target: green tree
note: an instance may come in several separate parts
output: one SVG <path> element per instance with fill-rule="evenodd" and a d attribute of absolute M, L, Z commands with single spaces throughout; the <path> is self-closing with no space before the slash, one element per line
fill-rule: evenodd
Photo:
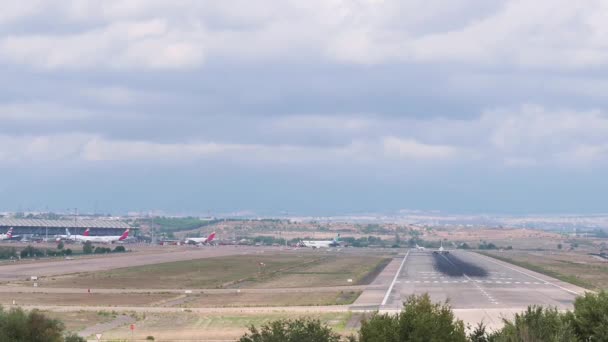
<path fill-rule="evenodd" d="M 259 330 L 254 326 L 249 327 L 249 332 L 240 338 L 239 342 L 340 342 L 340 336 L 318 320 L 312 319 L 297 319 L 295 320 L 277 320 L 264 325 Z"/>
<path fill-rule="evenodd" d="M 513 320 L 504 320 L 505 325 L 501 330 L 495 333 L 490 336 L 490 341 L 503 342 L 519 341 L 528 342 L 542 341 L 561 342 L 573 342 L 578 340 L 571 323 L 567 320 L 565 315 L 560 313 L 556 308 L 544 308 L 540 306 L 529 306 L 526 311 L 520 314 L 516 314 Z"/>
<path fill-rule="evenodd" d="M 93 253 L 93 246 L 91 242 L 87 240 L 83 246 L 83 253 L 85 254 L 89 254 Z"/>
<path fill-rule="evenodd" d="M 85 342 L 88 341 L 84 338 L 76 334 L 69 334 L 65 336 L 64 342 Z"/>
<path fill-rule="evenodd" d="M 579 339 L 585 341 L 608 341 L 608 292 L 602 291 L 596 294 L 587 292 L 584 296 L 580 296 L 575 299 L 574 306 L 574 311 L 567 314 L 567 319 L 572 325 Z"/>
<path fill-rule="evenodd" d="M 38 311 L 34 310 L 26 312 L 19 308 L 13 308 L 7 312 L 0 308 L 0 341 L 23 342 L 64 342 L 63 334 L 64 326 L 60 321 L 48 318 Z"/>
<path fill-rule="evenodd" d="M 368 321 L 363 321 L 359 334 L 359 342 L 365 342 L 383 341 L 390 342 L 415 341 L 444 342 L 462 342 L 467 341 L 463 322 L 456 319 L 448 303 L 432 303 L 428 293 L 421 296 L 412 296 L 408 297 L 401 312 L 397 315 L 375 314 Z"/>
<path fill-rule="evenodd" d="M 57 246 L 58 251 L 59 250 L 62 250 L 64 247 L 64 245 L 63 241 L 60 241 Z"/>

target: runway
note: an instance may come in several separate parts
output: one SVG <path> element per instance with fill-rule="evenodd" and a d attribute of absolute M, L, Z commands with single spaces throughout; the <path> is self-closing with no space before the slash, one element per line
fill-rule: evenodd
<path fill-rule="evenodd" d="M 475 253 L 460 251 L 452 251 L 446 255 L 423 251 L 411 250 L 405 258 L 404 266 L 395 278 L 393 288 L 386 287 L 385 304 L 379 306 L 382 311 L 393 311 L 400 310 L 405 299 L 412 294 L 418 295 L 428 293 L 434 302 L 442 302 L 448 300 L 457 315 L 466 322 L 475 323 L 483 319 L 488 324 L 497 326 L 501 324 L 500 317 L 508 317 L 532 304 L 554 307 L 564 310 L 572 308 L 572 304 L 576 296 L 585 292 L 582 288 L 494 259 Z"/>

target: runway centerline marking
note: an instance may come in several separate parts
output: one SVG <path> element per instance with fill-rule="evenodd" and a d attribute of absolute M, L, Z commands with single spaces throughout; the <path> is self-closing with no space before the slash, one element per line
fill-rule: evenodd
<path fill-rule="evenodd" d="M 408 251 L 404 257 L 402 262 L 391 283 L 383 299 L 381 304 L 382 306 L 386 305 L 386 303 L 399 276 L 405 263 L 410 252 L 409 249 Z"/>

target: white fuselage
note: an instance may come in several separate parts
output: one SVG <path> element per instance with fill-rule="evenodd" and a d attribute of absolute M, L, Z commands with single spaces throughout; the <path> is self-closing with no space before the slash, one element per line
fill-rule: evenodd
<path fill-rule="evenodd" d="M 77 235 L 73 235 L 75 241 L 86 243 L 86 242 L 97 243 L 104 243 L 108 244 L 120 241 L 121 236 L 89 236 Z"/>
<path fill-rule="evenodd" d="M 208 238 L 204 237 L 206 238 L 188 238 L 184 241 L 187 243 L 189 243 L 202 244 L 207 243 L 208 239 Z"/>
<path fill-rule="evenodd" d="M 302 241 L 302 243 L 305 247 L 318 248 L 325 248 L 338 247 L 340 246 L 339 242 L 337 242 L 333 240 L 327 240 L 325 241 Z"/>

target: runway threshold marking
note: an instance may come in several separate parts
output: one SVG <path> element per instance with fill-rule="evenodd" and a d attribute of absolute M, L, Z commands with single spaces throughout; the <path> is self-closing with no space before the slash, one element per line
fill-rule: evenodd
<path fill-rule="evenodd" d="M 484 258 L 493 263 L 509 269 L 525 275 L 540 281 L 546 284 L 548 284 L 558 288 L 567 292 L 578 296 L 581 294 L 577 292 L 566 288 L 538 277 L 528 273 L 509 266 L 505 262 L 499 263 L 500 262 L 494 260 L 493 258 L 485 256 L 486 255 L 476 254 Z M 529 282 L 525 282 L 525 284 L 529 284 Z"/>
<path fill-rule="evenodd" d="M 410 252 L 409 249 L 408 251 L 404 257 L 402 262 L 391 283 L 383 299 L 381 304 L 382 306 L 386 305 L 387 300 L 390 295 L 399 275 L 400 275 L 402 269 L 405 263 Z"/>

